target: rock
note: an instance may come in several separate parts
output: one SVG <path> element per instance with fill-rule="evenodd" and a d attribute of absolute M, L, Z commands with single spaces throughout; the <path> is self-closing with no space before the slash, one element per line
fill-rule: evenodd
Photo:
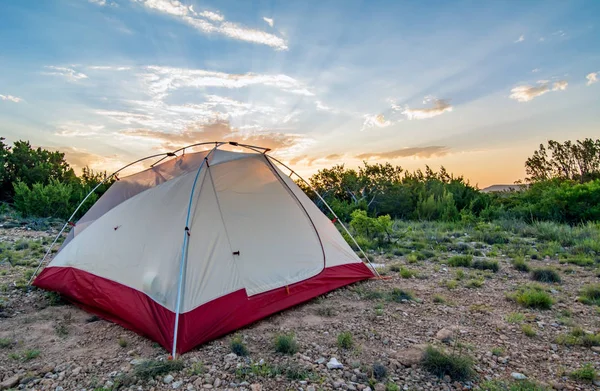
<path fill-rule="evenodd" d="M 330 369 L 343 369 L 343 365 L 334 357 L 333 356 L 327 364 L 327 368 Z"/>
<path fill-rule="evenodd" d="M 82 369 L 82 367 L 76 367 L 74 370 L 73 368 L 72 375 L 76 376 L 79 375 Z"/>
<path fill-rule="evenodd" d="M 451 330 L 447 328 L 443 328 L 437 332 L 436 335 L 436 339 L 437 339 L 443 342 L 448 342 L 452 339 L 454 332 Z"/>
<path fill-rule="evenodd" d="M 523 380 L 527 379 L 527 378 L 524 374 L 516 372 L 512 372 L 511 375 L 511 377 L 517 380 Z"/>
<path fill-rule="evenodd" d="M 418 364 L 422 360 L 424 353 L 423 349 L 414 346 L 405 350 L 397 352 L 396 357 L 397 361 L 398 361 L 403 365 L 407 367 L 411 367 L 413 365 Z"/>
<path fill-rule="evenodd" d="M 14 375 L 14 376 L 7 378 L 1 383 L 0 384 L 0 390 L 3 390 L 11 388 L 19 383 L 20 377 L 19 375 Z"/>
<path fill-rule="evenodd" d="M 55 391 L 64 391 L 64 388 L 61 386 L 57 386 L 55 389 Z"/>
<path fill-rule="evenodd" d="M 262 391 L 262 385 L 260 384 L 258 384 L 254 383 L 256 384 L 251 384 L 250 387 L 251 391 Z"/>
<path fill-rule="evenodd" d="M 325 363 L 326 359 L 323 357 L 321 357 L 315 361 L 316 363 L 320 365 L 321 364 Z"/>
<path fill-rule="evenodd" d="M 183 381 L 176 381 L 172 383 L 172 388 L 174 389 L 178 389 L 183 385 Z"/>
<path fill-rule="evenodd" d="M 386 387 L 385 385 L 381 383 L 376 383 L 374 387 L 375 391 L 386 391 Z"/>
<path fill-rule="evenodd" d="M 238 356 L 234 353 L 230 353 L 225 356 L 225 361 L 228 362 L 234 361 L 237 360 Z"/>
<path fill-rule="evenodd" d="M 316 391 L 316 388 L 314 386 L 310 385 L 308 387 L 307 385 L 306 391 Z"/>
<path fill-rule="evenodd" d="M 172 375 L 168 375 L 163 378 L 163 382 L 166 384 L 171 384 L 169 383 L 173 382 L 174 378 Z"/>
<path fill-rule="evenodd" d="M 564 389 L 564 385 L 558 382 L 553 382 L 552 385 L 553 389 L 558 390 L 559 390 L 559 391 Z"/>
<path fill-rule="evenodd" d="M 593 346 L 592 345 L 591 350 L 597 353 L 600 353 L 600 346 Z"/>
<path fill-rule="evenodd" d="M 214 387 L 218 388 L 221 384 L 221 380 L 222 379 L 216 378 L 213 384 Z"/>

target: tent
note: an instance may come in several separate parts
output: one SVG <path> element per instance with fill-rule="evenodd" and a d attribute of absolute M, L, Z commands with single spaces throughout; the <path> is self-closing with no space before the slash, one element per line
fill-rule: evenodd
<path fill-rule="evenodd" d="M 288 167 L 266 154 L 266 149 L 234 143 L 216 142 L 211 150 L 185 154 L 185 149 L 151 156 L 160 160 L 144 171 L 119 179 L 117 173 L 110 175 L 117 180 L 72 228 L 57 254 L 33 281 L 34 286 L 58 292 L 84 309 L 150 338 L 175 354 L 183 352 L 270 315 L 345 285 L 373 277 L 376 272 L 359 258 L 336 229 L 334 222 L 324 215 L 296 184 L 283 170 Z M 222 149 L 230 144 L 243 152 Z"/>

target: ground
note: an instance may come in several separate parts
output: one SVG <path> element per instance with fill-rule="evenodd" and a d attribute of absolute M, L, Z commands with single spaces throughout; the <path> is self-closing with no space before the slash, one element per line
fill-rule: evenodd
<path fill-rule="evenodd" d="M 47 390 L 101 390 L 120 389 L 143 390 L 191 389 L 278 390 L 445 390 L 480 389 L 500 390 L 521 385 L 527 390 L 540 389 L 512 378 L 526 377 L 540 387 L 573 390 L 594 389 L 593 377 L 600 364 L 599 307 L 581 302 L 581 289 L 598 283 L 599 226 L 590 225 L 576 228 L 548 224 L 509 226 L 505 223 L 444 224 L 395 222 L 394 243 L 371 243 L 370 257 L 384 277 L 348 286 L 271 317 L 184 354 L 178 362 L 165 361 L 169 354 L 155 343 L 117 325 L 101 320 L 46 292 L 25 286 L 27 279 L 60 225 L 5 218 L 0 227 L 0 388 Z M 510 298 L 519 288 L 533 284 L 530 272 L 516 270 L 514 260 L 523 260 L 530 269 L 553 267 L 563 282 L 557 283 L 536 282 L 542 295 L 549 295 L 553 303 L 549 309 L 526 308 Z M 422 363 L 423 351 L 428 344 L 450 353 L 450 358 L 471 357 L 474 371 L 470 379 L 458 380 L 430 373 Z M 275 337 L 292 334 L 299 350 L 291 355 L 275 352 Z M 497 261 L 498 270 L 479 270 L 472 267 L 450 266 L 465 261 Z M 162 368 L 167 364 L 174 364 L 164 372 L 143 380 L 141 368 L 150 363 Z M 249 351 L 247 357 L 232 354 L 232 340 Z M 334 357 L 344 369 L 328 369 L 327 364 Z M 591 368 L 588 381 L 581 369 Z"/>

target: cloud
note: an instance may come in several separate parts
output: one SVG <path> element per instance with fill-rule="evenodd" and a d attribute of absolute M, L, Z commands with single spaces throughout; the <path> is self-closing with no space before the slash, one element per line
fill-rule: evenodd
<path fill-rule="evenodd" d="M 318 156 L 317 157 L 306 155 L 300 155 L 292 158 L 287 162 L 291 165 L 296 165 L 302 162 L 307 166 L 312 166 L 314 162 L 325 163 L 338 162 L 343 156 L 339 154 L 331 154 L 324 157 Z"/>
<path fill-rule="evenodd" d="M 75 82 L 84 79 L 88 78 L 88 76 L 71 68 L 65 67 L 49 66 L 44 67 L 53 71 L 51 72 L 42 72 L 42 74 L 56 76 L 64 77 L 69 81 Z"/>
<path fill-rule="evenodd" d="M 369 129 L 374 127 L 383 128 L 387 127 L 393 124 L 393 122 L 389 120 L 386 120 L 383 114 L 371 115 L 367 114 L 363 116 L 364 120 L 363 125 L 361 131 L 364 131 L 365 129 Z"/>
<path fill-rule="evenodd" d="M 19 103 L 23 101 L 23 99 L 21 98 L 10 95 L 4 95 L 0 94 L 0 100 L 12 102 L 17 103 Z"/>
<path fill-rule="evenodd" d="M 586 77 L 587 81 L 586 85 L 589 86 L 590 86 L 593 84 L 598 82 L 598 72 L 591 72 L 593 73 L 589 73 Z"/>
<path fill-rule="evenodd" d="M 124 71 L 131 70 L 131 67 L 117 66 L 89 66 L 86 68 L 93 70 L 113 71 Z"/>
<path fill-rule="evenodd" d="M 375 153 L 365 153 L 357 155 L 356 158 L 365 160 L 374 159 L 394 159 L 408 157 L 427 158 L 443 156 L 448 154 L 448 148 L 443 146 L 429 146 L 425 147 L 411 147 L 392 151 Z"/>
<path fill-rule="evenodd" d="M 516 41 L 513 42 L 518 43 L 523 42 L 525 40 L 525 36 L 524 35 L 522 35 L 520 36 L 519 37 Z"/>
<path fill-rule="evenodd" d="M 175 68 L 171 67 L 149 66 L 146 69 L 147 73 L 141 75 L 150 93 L 161 98 L 170 91 L 186 87 L 200 88 L 209 87 L 218 87 L 231 89 L 247 87 L 257 85 L 263 85 L 271 87 L 275 87 L 287 92 L 298 95 L 311 96 L 315 95 L 304 84 L 289 76 L 282 74 L 258 74 L 254 73 L 238 74 L 234 74 L 196 69 Z"/>
<path fill-rule="evenodd" d="M 126 165 L 129 161 L 124 160 L 117 155 L 104 156 L 93 153 L 85 149 L 76 148 L 71 146 L 60 146 L 58 147 L 42 147 L 43 149 L 59 151 L 65 154 L 65 159 L 75 171 L 80 171 L 86 166 L 96 171 L 105 171 L 111 173 Z M 141 165 L 136 165 L 130 169 L 131 173 L 138 171 L 144 167 Z"/>
<path fill-rule="evenodd" d="M 208 11 L 204 11 L 200 13 L 195 12 L 192 6 L 188 7 L 177 0 L 132 0 L 150 9 L 170 15 L 191 26 L 202 33 L 222 35 L 232 39 L 270 46 L 277 50 L 288 50 L 287 42 L 284 39 L 273 34 L 255 29 L 248 28 L 232 22 L 226 21 L 224 17 L 218 13 Z"/>
<path fill-rule="evenodd" d="M 105 129 L 105 125 L 97 125 L 85 124 L 78 121 L 71 121 L 73 122 L 68 122 L 58 125 L 55 133 L 53 133 L 57 136 L 64 137 L 88 137 L 92 136 L 103 135 L 101 131 Z"/>
<path fill-rule="evenodd" d="M 536 73 L 540 71 L 540 69 L 539 68 L 535 68 L 534 69 L 533 68 L 531 72 L 533 73 Z"/>
<path fill-rule="evenodd" d="M 337 113 L 338 111 L 326 105 L 321 101 L 320 100 L 316 100 L 315 102 L 316 108 L 318 111 L 326 111 L 330 112 Z"/>
<path fill-rule="evenodd" d="M 446 112 L 451 112 L 453 109 L 448 100 L 444 99 L 437 99 L 433 97 L 426 97 L 423 103 L 426 104 L 433 101 L 433 107 L 427 108 L 411 109 L 407 106 L 402 110 L 402 114 L 406 115 L 409 120 L 418 119 L 426 119 L 441 115 Z M 398 105 L 393 105 L 392 108 L 396 110 L 401 109 Z"/>
<path fill-rule="evenodd" d="M 523 85 L 512 88 L 510 98 L 518 101 L 519 102 L 527 102 L 533 100 L 533 99 L 551 91 L 555 91 L 566 90 L 568 82 L 564 80 L 560 80 L 555 82 L 551 85 L 549 81 L 545 80 L 541 80 L 537 82 L 539 86 Z"/>
<path fill-rule="evenodd" d="M 221 141 L 232 141 L 269 148 L 273 151 L 283 151 L 304 143 L 307 141 L 303 136 L 276 132 L 244 132 L 231 127 L 229 122 L 225 120 L 219 120 L 209 124 L 192 124 L 187 126 L 182 132 L 174 133 L 166 133 L 161 131 L 146 129 L 129 129 L 122 132 L 121 134 L 126 136 L 133 137 L 153 142 L 161 149 L 173 150 L 184 146 L 202 142 Z"/>
<path fill-rule="evenodd" d="M 88 2 L 93 4 L 101 6 L 105 6 L 107 5 L 107 1 L 105 0 L 88 0 Z"/>
<path fill-rule="evenodd" d="M 263 17 L 263 20 L 271 27 L 275 26 L 274 25 L 274 19 L 265 17 Z"/>

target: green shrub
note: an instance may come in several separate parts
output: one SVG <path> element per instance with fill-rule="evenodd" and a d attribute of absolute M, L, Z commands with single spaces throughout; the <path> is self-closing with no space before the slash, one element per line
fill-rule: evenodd
<path fill-rule="evenodd" d="M 337 343 L 340 348 L 344 349 L 348 349 L 352 348 L 353 344 L 353 340 L 352 333 L 348 331 L 347 332 L 343 332 L 338 335 L 337 339 Z"/>
<path fill-rule="evenodd" d="M 230 347 L 232 352 L 238 356 L 247 356 L 248 354 L 248 350 L 246 346 L 243 341 L 242 337 L 239 335 L 235 335 L 232 339 L 230 343 Z"/>
<path fill-rule="evenodd" d="M 537 334 L 536 330 L 530 325 L 528 324 L 523 324 L 521 327 L 522 330 L 525 335 L 529 337 L 535 337 Z"/>
<path fill-rule="evenodd" d="M 536 281 L 540 282 L 549 283 L 559 283 L 563 281 L 560 276 L 556 270 L 551 268 L 540 268 L 538 269 L 534 269 L 531 273 L 531 278 Z"/>
<path fill-rule="evenodd" d="M 184 363 L 179 360 L 146 360 L 137 365 L 134 368 L 134 375 L 141 379 L 145 380 L 149 380 L 154 378 L 154 377 L 167 374 L 171 372 L 176 372 L 182 370 L 184 367 Z"/>
<path fill-rule="evenodd" d="M 537 384 L 528 380 L 520 380 L 511 382 L 507 382 L 501 381 L 495 380 L 497 381 L 486 381 L 480 384 L 478 388 L 475 389 L 478 391 L 551 391 L 551 389 L 545 387 Z"/>
<path fill-rule="evenodd" d="M 389 270 L 392 272 L 399 272 L 404 268 L 400 265 L 402 264 L 393 264 L 389 266 Z"/>
<path fill-rule="evenodd" d="M 469 356 L 452 353 L 450 354 L 429 345 L 426 350 L 422 363 L 425 369 L 431 373 L 441 378 L 447 375 L 454 380 L 460 381 L 470 379 L 474 374 L 473 365 L 473 361 Z"/>
<path fill-rule="evenodd" d="M 289 366 L 284 371 L 287 378 L 287 379 L 292 380 L 300 380 L 298 381 L 304 380 L 310 376 L 311 370 L 307 369 L 296 364 L 293 364 Z"/>
<path fill-rule="evenodd" d="M 413 277 L 417 275 L 417 273 L 416 272 L 406 268 L 402 267 L 400 270 L 400 274 L 399 272 L 401 278 L 408 279 Z"/>
<path fill-rule="evenodd" d="M 585 304 L 592 305 L 600 305 L 600 284 L 596 284 L 594 285 L 588 285 L 583 287 L 579 295 L 579 301 Z"/>
<path fill-rule="evenodd" d="M 449 258 L 447 262 L 449 266 L 458 267 L 469 267 L 471 266 L 473 257 L 470 255 L 457 255 L 450 258 Z"/>
<path fill-rule="evenodd" d="M 400 391 L 400 386 L 397 385 L 397 384 L 390 382 L 389 381 L 386 385 L 385 391 Z"/>
<path fill-rule="evenodd" d="M 521 313 L 513 312 L 514 313 L 510 313 L 506 318 L 506 321 L 509 323 L 522 323 L 525 319 L 525 315 Z"/>
<path fill-rule="evenodd" d="M 456 271 L 455 275 L 457 280 L 459 281 L 464 279 L 466 275 L 464 271 L 459 269 L 459 270 Z"/>
<path fill-rule="evenodd" d="M 470 289 L 479 288 L 483 286 L 484 282 L 483 280 L 479 279 L 472 279 L 465 284 L 465 288 L 466 287 Z"/>
<path fill-rule="evenodd" d="M 6 338 L 0 338 L 0 349 L 2 349 L 11 348 L 15 343 L 12 339 Z"/>
<path fill-rule="evenodd" d="M 522 306 L 528 308 L 546 309 L 550 309 L 553 303 L 552 299 L 548 293 L 540 287 L 533 285 L 521 287 L 515 293 L 509 296 L 509 298 L 515 301 Z"/>
<path fill-rule="evenodd" d="M 493 347 L 491 351 L 492 355 L 497 356 L 502 356 L 505 352 L 504 348 L 500 347 Z"/>
<path fill-rule="evenodd" d="M 410 301 L 410 300 L 414 300 L 414 297 L 412 293 L 408 291 L 403 290 L 399 288 L 394 288 L 388 295 L 388 301 L 401 302 L 405 300 Z"/>
<path fill-rule="evenodd" d="M 451 290 L 456 289 L 458 285 L 458 281 L 454 280 L 446 280 L 444 284 L 449 290 Z"/>
<path fill-rule="evenodd" d="M 524 272 L 529 272 L 530 270 L 529 264 L 524 260 L 522 259 L 516 259 L 512 261 L 513 268 L 514 267 L 517 271 Z"/>
<path fill-rule="evenodd" d="M 570 373 L 569 375 L 572 379 L 585 381 L 592 382 L 597 379 L 597 374 L 595 369 L 592 364 L 588 363 L 579 369 Z"/>
<path fill-rule="evenodd" d="M 477 260 L 473 262 L 471 267 L 475 269 L 484 270 L 490 270 L 494 272 L 496 272 L 499 270 L 499 266 L 497 261 Z"/>
<path fill-rule="evenodd" d="M 372 367 L 372 377 L 378 381 L 380 381 L 384 380 L 387 376 L 387 368 L 383 365 L 379 363 L 374 363 Z"/>
<path fill-rule="evenodd" d="M 275 341 L 275 351 L 279 353 L 290 355 L 295 354 L 298 350 L 298 345 L 294 333 L 289 333 L 287 334 L 281 334 L 276 336 Z"/>
<path fill-rule="evenodd" d="M 441 295 L 434 295 L 433 298 L 433 302 L 436 303 L 441 304 L 445 304 L 447 302 L 445 298 Z"/>

